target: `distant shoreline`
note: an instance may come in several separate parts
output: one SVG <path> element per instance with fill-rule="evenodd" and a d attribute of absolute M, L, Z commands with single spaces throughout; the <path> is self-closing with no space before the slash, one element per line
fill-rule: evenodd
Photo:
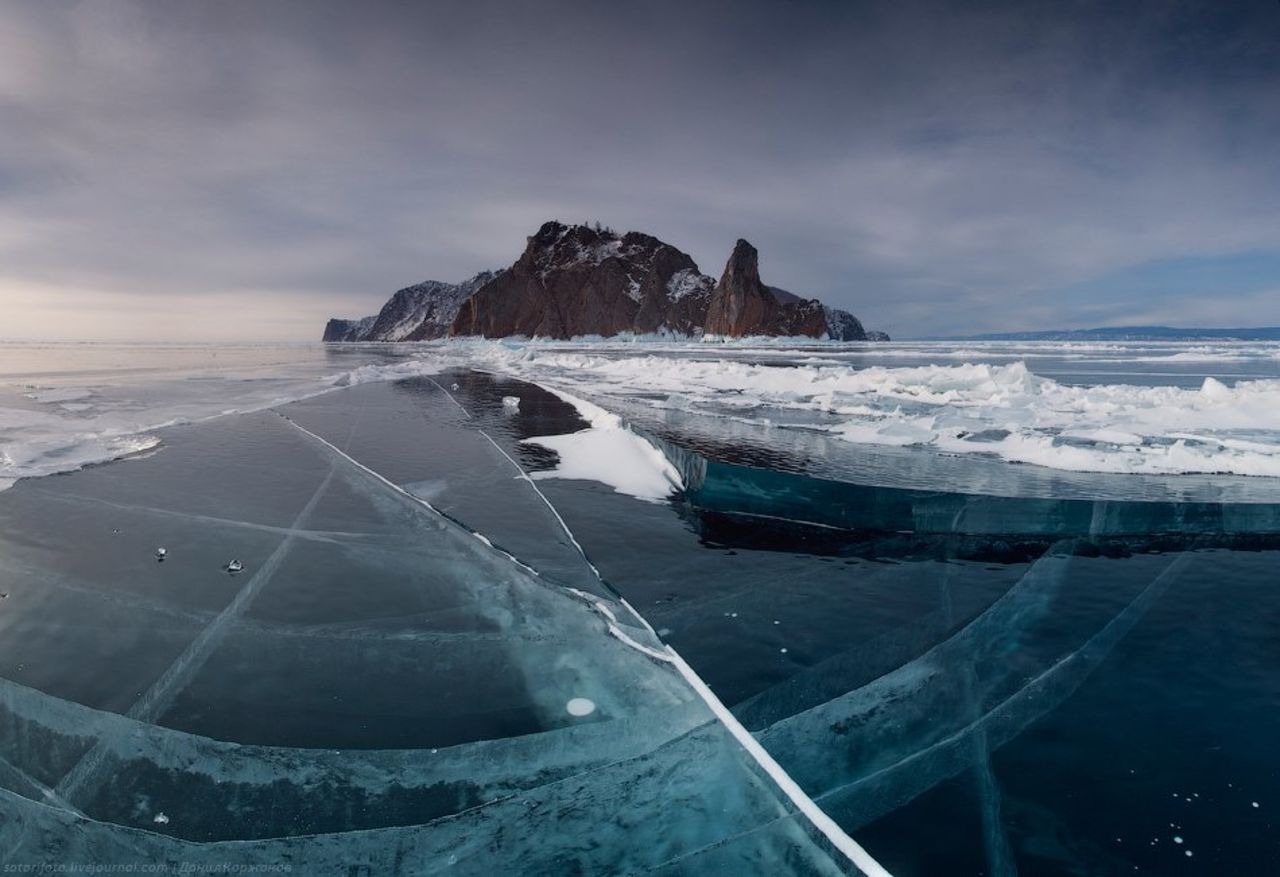
<path fill-rule="evenodd" d="M 1280 341 L 1280 327 L 1230 328 L 1182 328 L 1163 326 L 1119 326 L 1087 329 L 991 333 L 957 336 L 933 336 L 907 340 L 930 341 Z"/>

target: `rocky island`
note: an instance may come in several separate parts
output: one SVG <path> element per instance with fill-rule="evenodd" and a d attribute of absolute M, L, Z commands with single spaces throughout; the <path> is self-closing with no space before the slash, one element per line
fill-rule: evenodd
<path fill-rule="evenodd" d="M 377 315 L 355 320 L 331 319 L 323 332 L 325 342 L 412 341 L 454 336 L 571 338 L 580 336 L 663 335 L 682 337 L 803 336 L 836 340 L 888 340 L 882 332 L 867 333 L 855 315 L 761 282 L 756 248 L 739 239 L 719 281 L 700 272 L 690 255 L 650 235 L 632 231 L 622 235 L 602 226 L 570 225 L 548 221 L 529 239 L 523 255 L 507 269 L 483 272 L 458 284 L 429 281 L 398 290 Z"/>

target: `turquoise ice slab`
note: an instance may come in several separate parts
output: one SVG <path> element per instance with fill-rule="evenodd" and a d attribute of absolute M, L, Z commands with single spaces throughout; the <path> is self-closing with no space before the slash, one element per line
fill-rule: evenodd
<path fill-rule="evenodd" d="M 520 385 L 524 399 L 517 413 L 504 408 L 500 394 L 484 376 L 467 372 L 445 376 L 358 387 L 340 396 L 324 396 L 283 407 L 282 413 L 433 506 L 477 530 L 551 579 L 611 599 L 555 517 L 531 487 L 515 484 L 525 470 L 539 466 L 538 449 L 514 446 L 503 440 L 505 431 L 521 425 L 524 430 L 570 431 L 586 425 L 564 403 L 536 387 Z M 455 383 L 488 391 L 483 401 L 457 394 L 466 402 L 462 405 L 448 388 Z"/>
<path fill-rule="evenodd" d="M 809 794 L 895 874 L 1268 873 L 1280 867 L 1273 812 L 1280 789 L 1277 617 L 1280 528 L 1275 504 L 1239 483 L 1222 492 L 1230 501 L 993 496 L 839 482 L 713 458 L 658 442 L 685 473 L 686 489 L 666 505 L 642 505 L 589 481 L 551 480 L 540 483 L 607 580 L 649 618 Z"/>
<path fill-rule="evenodd" d="M 706 861 L 734 869 L 833 874 L 854 868 L 824 840 L 670 665 L 651 656 L 662 645 L 633 618 L 622 637 L 610 632 L 609 613 L 621 609 L 565 536 L 545 550 L 595 593 L 545 575 L 385 480 L 369 450 L 365 462 L 275 413 L 264 413 L 165 431 L 163 448 L 153 456 L 18 485 L 0 495 L 0 587 L 11 595 L 0 607 L 0 668 L 0 846 L 7 864 L 290 864 L 298 873 L 430 873 L 698 872 Z M 546 534 L 560 527 L 551 511 L 516 471 L 485 485 L 491 503 Z M 418 468 L 406 447 L 399 477 L 447 470 L 450 452 L 465 463 L 483 437 L 474 428 L 457 425 L 416 450 L 430 462 Z M 352 391 L 347 439 L 392 428 Z M 390 395 L 388 409 L 410 407 L 412 398 Z M 234 556 L 246 567 L 233 577 L 223 567 Z M 161 540 L 170 551 L 162 564 L 153 554 Z M 495 461 L 512 464 L 486 442 Z"/>

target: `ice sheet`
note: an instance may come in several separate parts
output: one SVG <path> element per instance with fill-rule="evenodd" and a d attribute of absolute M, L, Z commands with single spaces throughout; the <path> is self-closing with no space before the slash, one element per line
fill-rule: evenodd
<path fill-rule="evenodd" d="M 435 372 L 436 365 L 391 352 L 363 349 L 335 352 L 318 346 L 244 347 L 229 345 L 190 348 L 185 347 L 110 345 L 0 345 L 0 490 L 12 484 L 15 479 L 72 471 L 92 464 L 129 457 L 154 448 L 159 442 L 155 432 L 175 424 L 196 423 L 230 414 L 263 410 L 293 400 L 306 398 L 370 380 L 387 380 Z"/>
<path fill-rule="evenodd" d="M 168 669 L 117 661 L 103 664 L 133 701 L 112 716 L 18 685 L 0 682 L 0 842 L 14 864 L 125 863 L 164 860 L 244 864 L 288 862 L 310 873 L 364 866 L 376 873 L 422 873 L 448 864 L 458 873 L 650 870 L 675 873 L 709 857 L 737 866 L 825 874 L 851 871 L 774 780 L 766 779 L 642 627 L 617 636 L 614 609 L 541 576 L 470 529 L 448 519 L 330 442 L 275 415 L 259 414 L 170 431 L 167 452 L 135 465 L 99 467 L 45 483 L 28 482 L 2 498 L 13 525 L 0 534 L 5 557 L 45 566 L 44 580 L 21 580 L 3 615 L 9 628 L 54 631 L 67 620 L 66 605 L 41 599 L 97 569 L 105 579 L 89 589 L 128 592 L 137 619 L 111 620 L 93 635 L 112 644 L 145 638 L 174 603 L 209 602 L 214 610 L 182 614 L 186 645 L 156 656 Z M 363 724 L 356 746 L 376 744 L 380 728 L 426 710 L 475 732 L 454 746 L 352 753 L 332 735 Z M 86 545 L 117 546 L 120 560 L 80 567 L 65 543 L 82 530 Z M 50 669 L 80 675 L 75 636 L 48 636 Z M 223 552 L 240 548 L 249 533 L 269 552 L 253 555 L 240 578 L 222 572 Z M 310 714 L 309 748 L 255 744 L 264 729 L 280 735 Z M 174 528 L 169 558 L 161 565 L 143 540 L 162 524 Z M 509 476 L 490 485 L 495 503 L 528 484 Z M 352 405 L 340 441 L 359 435 L 360 406 Z M 200 571 L 216 576 L 226 600 L 212 601 Z M 250 490 L 255 466 L 277 491 Z M 224 511 L 225 522 L 199 511 L 211 503 Z M 230 517 L 238 500 L 245 527 Z M 53 515 L 74 526 L 49 528 Z M 133 583 L 147 570 L 155 583 Z M 532 728 L 513 719 L 536 715 Z"/>

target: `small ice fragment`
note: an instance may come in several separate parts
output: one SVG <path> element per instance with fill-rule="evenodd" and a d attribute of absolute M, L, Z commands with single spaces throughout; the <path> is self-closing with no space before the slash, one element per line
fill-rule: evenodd
<path fill-rule="evenodd" d="M 779 625 L 780 623 L 780 621 L 775 619 L 772 623 L 775 625 Z"/>
<path fill-rule="evenodd" d="M 1255 801 L 1254 800 L 1251 804 L 1253 808 L 1259 808 L 1259 803 Z"/>
<path fill-rule="evenodd" d="M 1174 836 L 1173 841 L 1177 844 L 1181 844 L 1184 842 L 1182 837 L 1180 836 Z"/>
<path fill-rule="evenodd" d="M 581 717 L 589 715 L 595 711 L 596 707 L 595 703 L 587 698 L 576 697 L 569 700 L 566 705 L 566 709 L 569 714 L 576 717 Z"/>
<path fill-rule="evenodd" d="M 1193 852 L 1189 850 L 1185 851 L 1185 853 L 1186 857 L 1191 857 L 1193 856 Z"/>
<path fill-rule="evenodd" d="M 170 821 L 169 817 L 163 812 L 158 812 L 155 816 L 153 820 L 155 824 L 168 824 Z"/>
<path fill-rule="evenodd" d="M 243 569 L 243 563 L 237 559 L 233 559 L 227 564 L 226 568 L 227 572 L 233 574 L 241 572 Z"/>
<path fill-rule="evenodd" d="M 521 399 L 515 396 L 503 396 L 503 403 L 504 409 L 511 412 L 518 411 Z"/>
<path fill-rule="evenodd" d="M 788 652 L 788 648 L 782 647 L 784 648 L 780 648 L 780 653 L 785 654 Z"/>

